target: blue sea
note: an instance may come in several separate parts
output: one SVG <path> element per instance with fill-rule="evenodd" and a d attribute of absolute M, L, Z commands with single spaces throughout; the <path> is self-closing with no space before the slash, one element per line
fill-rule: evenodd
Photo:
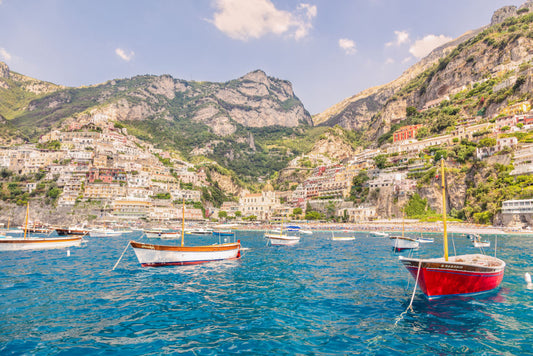
<path fill-rule="evenodd" d="M 330 241 L 331 232 L 316 232 L 311 236 L 304 236 L 297 246 L 268 247 L 261 232 L 237 231 L 237 237 L 246 249 L 241 259 L 184 267 L 141 268 L 130 246 L 116 269 L 112 270 L 130 239 L 142 240 L 139 233 L 110 238 L 90 238 L 84 247 L 61 250 L 1 252 L 0 283 L 0 354 L 71 355 L 149 355 L 172 354 L 198 355 L 242 354 L 265 355 L 343 355 L 347 354 L 388 355 L 411 353 L 418 355 L 452 354 L 515 355 L 533 354 L 533 291 L 526 288 L 524 272 L 532 273 L 533 236 L 499 236 L 497 255 L 508 263 L 504 279 L 499 290 L 474 297 L 457 297 L 428 301 L 419 290 L 415 294 L 412 311 L 406 313 L 415 283 L 398 261 L 399 254 L 392 251 L 389 239 L 372 237 L 365 233 L 357 233 L 354 241 Z M 434 235 L 436 242 L 422 245 L 413 255 L 428 257 L 442 255 L 441 237 Z M 459 254 L 477 252 L 465 237 L 457 236 L 450 241 L 451 254 L 456 249 Z M 219 242 L 208 236 L 186 236 L 187 245 L 210 244 Z M 150 239 L 155 243 L 168 244 L 172 242 Z M 488 236 L 494 246 L 496 237 Z"/>

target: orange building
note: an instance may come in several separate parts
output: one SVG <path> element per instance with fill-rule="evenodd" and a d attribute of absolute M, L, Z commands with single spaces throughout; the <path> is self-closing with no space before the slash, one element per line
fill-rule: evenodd
<path fill-rule="evenodd" d="M 418 131 L 418 130 L 424 125 L 420 124 L 419 125 L 415 125 L 407 126 L 401 128 L 397 131 L 394 134 L 393 138 L 393 142 L 396 142 L 415 138 Z"/>

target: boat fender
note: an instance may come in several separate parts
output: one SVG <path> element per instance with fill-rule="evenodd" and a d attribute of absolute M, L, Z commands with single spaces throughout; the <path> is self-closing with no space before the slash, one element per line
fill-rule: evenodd
<path fill-rule="evenodd" d="M 533 290 L 533 285 L 531 276 L 527 271 L 524 276 L 525 278 L 525 280 L 527 284 L 526 288 L 531 290 L 532 288 Z"/>

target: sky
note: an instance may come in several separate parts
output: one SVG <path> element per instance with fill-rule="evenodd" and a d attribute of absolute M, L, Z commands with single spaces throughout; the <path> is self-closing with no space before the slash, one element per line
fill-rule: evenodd
<path fill-rule="evenodd" d="M 224 82 L 241 77 L 259 68 L 270 76 L 290 81 L 296 95 L 313 116 L 348 97 L 368 88 L 390 82 L 436 47 L 471 30 L 489 24 L 494 10 L 507 5 L 518 6 L 525 1 L 501 0 L 450 0 L 442 1 L 420 0 L 277 0 L 0 0 L 0 61 L 7 63 L 11 70 L 31 77 L 66 86 L 78 86 L 98 84 L 108 80 L 146 74 L 160 75 L 167 74 L 179 79 L 201 81 Z"/>

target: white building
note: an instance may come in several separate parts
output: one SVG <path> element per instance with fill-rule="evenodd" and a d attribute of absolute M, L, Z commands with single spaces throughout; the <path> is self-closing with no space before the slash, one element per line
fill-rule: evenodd
<path fill-rule="evenodd" d="M 514 169 L 510 173 L 510 175 L 520 175 L 533 174 L 533 144 L 523 146 L 523 147 L 516 151 L 514 157 Z"/>
<path fill-rule="evenodd" d="M 476 148 L 476 156 L 479 160 L 489 156 L 501 151 L 507 147 L 516 147 L 518 143 L 517 137 L 507 137 L 505 138 L 498 138 L 495 146 L 487 147 L 480 147 Z"/>
<path fill-rule="evenodd" d="M 238 209 L 242 212 L 243 216 L 256 216 L 258 220 L 262 220 L 264 221 L 269 220 L 273 217 L 275 209 L 280 205 L 280 201 L 276 196 L 274 191 L 262 191 L 264 192 L 253 194 L 243 192 L 240 197 L 239 204 L 240 208 Z"/>

